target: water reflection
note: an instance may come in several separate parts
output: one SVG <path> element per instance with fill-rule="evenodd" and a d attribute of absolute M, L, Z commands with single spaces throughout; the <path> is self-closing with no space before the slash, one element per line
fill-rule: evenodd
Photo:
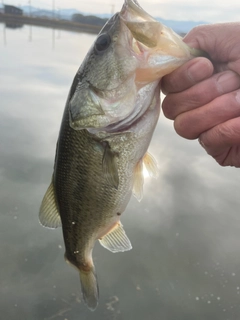
<path fill-rule="evenodd" d="M 0 27 L 2 27 L 3 33 L 3 41 L 4 45 L 7 45 L 8 31 L 7 29 L 14 29 L 25 28 L 25 30 L 29 29 L 28 36 L 28 41 L 31 42 L 34 40 L 33 33 L 33 25 L 25 26 L 23 24 L 13 23 L 0 23 Z M 50 29 L 52 30 L 50 31 L 49 29 L 49 33 L 51 32 L 52 50 L 56 49 L 55 48 L 55 43 L 56 39 L 60 39 L 61 37 L 61 30 Z"/>
<path fill-rule="evenodd" d="M 32 27 L 30 24 L 29 29 L 29 42 L 33 41 L 32 40 Z"/>
<path fill-rule="evenodd" d="M 23 26 L 23 24 L 17 23 L 7 23 L 5 24 L 6 28 L 15 29 L 24 27 Z"/>
<path fill-rule="evenodd" d="M 98 274 L 100 290 L 100 304 L 95 313 L 91 313 L 82 302 L 77 272 L 65 263 L 63 258 L 64 252 L 61 230 L 49 230 L 39 226 L 37 214 L 42 197 L 50 181 L 59 126 L 66 98 L 74 75 L 92 42 L 95 35 L 61 32 L 61 37 L 54 37 L 56 50 L 52 50 L 52 30 L 32 27 L 33 42 L 29 42 L 29 27 L 16 30 L 7 29 L 6 39 L 0 42 L 0 92 L 1 98 L 0 121 L 1 138 L 0 177 L 0 240 L 0 284 L 0 310 L 7 320 L 28 319 L 88 319 L 119 319 L 128 320 L 133 319 L 200 320 L 204 319 L 221 320 L 237 320 L 240 315 L 240 261 L 239 257 L 240 223 L 237 169 L 219 167 L 196 142 L 185 141 L 174 133 L 171 122 L 161 117 L 150 149 L 159 162 L 160 174 L 158 180 L 147 179 L 144 188 L 144 198 L 141 204 L 132 199 L 123 218 L 123 224 L 133 245 L 133 250 L 122 254 L 113 254 L 98 245 L 94 248 L 94 259 Z"/>

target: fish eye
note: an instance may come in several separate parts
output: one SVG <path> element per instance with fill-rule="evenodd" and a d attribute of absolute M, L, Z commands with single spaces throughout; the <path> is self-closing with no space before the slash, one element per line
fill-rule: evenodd
<path fill-rule="evenodd" d="M 97 53 L 101 53 L 103 52 L 108 48 L 111 43 L 111 39 L 109 35 L 105 33 L 103 34 L 101 34 L 97 39 L 95 43 L 95 46 L 94 47 Z"/>

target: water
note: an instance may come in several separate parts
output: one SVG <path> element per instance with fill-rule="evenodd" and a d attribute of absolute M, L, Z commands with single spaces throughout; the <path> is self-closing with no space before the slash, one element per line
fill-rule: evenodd
<path fill-rule="evenodd" d="M 53 230 L 43 228 L 38 221 L 38 212 L 42 197 L 51 179 L 57 136 L 65 102 L 74 75 L 94 39 L 94 35 L 66 32 L 28 26 L 20 29 L 7 29 L 0 23 L 0 152 L 0 310 L 5 320 L 33 319 L 37 320 L 64 319 L 73 320 L 77 319 L 158 320 L 237 320 L 240 315 L 240 254 L 239 169 L 219 167 L 205 152 L 196 141 L 187 141 L 177 136 L 172 127 L 172 123 L 161 116 L 150 149 L 159 162 L 159 178 L 155 180 L 147 179 L 144 188 L 144 198 L 140 204 L 133 198 L 121 220 L 133 246 L 133 250 L 125 253 L 112 254 L 97 244 L 93 255 L 98 275 L 100 290 L 99 308 L 92 314 L 82 302 L 79 279 L 76 271 L 64 262 L 64 248 L 61 229 Z"/>

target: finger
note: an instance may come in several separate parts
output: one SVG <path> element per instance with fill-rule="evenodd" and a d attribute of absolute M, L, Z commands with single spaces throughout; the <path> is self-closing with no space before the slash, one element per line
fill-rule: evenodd
<path fill-rule="evenodd" d="M 221 96 L 215 99 L 208 104 L 203 106 L 203 107 L 180 114 L 175 120 L 174 125 L 176 132 L 181 136 L 188 139 L 195 139 L 199 137 L 203 132 L 207 131 L 212 128 L 233 118 L 240 117 L 240 90 L 238 90 Z"/>
<path fill-rule="evenodd" d="M 225 122 L 205 132 L 200 135 L 199 140 L 200 144 L 204 147 L 208 154 L 215 158 L 215 159 L 220 165 L 225 166 L 229 165 L 239 167 L 240 165 L 240 117 L 238 117 Z"/>
<path fill-rule="evenodd" d="M 240 76 L 232 71 L 228 71 L 216 74 L 209 78 L 182 92 L 178 93 L 174 93 L 167 95 L 162 104 L 162 108 L 165 116 L 170 119 L 175 119 L 179 114 L 199 107 L 207 104 L 219 96 L 237 89 L 240 87 Z"/>
<path fill-rule="evenodd" d="M 214 68 L 210 60 L 203 58 L 195 58 L 186 63 L 168 75 L 162 78 L 161 84 L 162 92 L 166 94 L 173 92 L 179 92 L 184 90 L 192 86 L 198 82 L 203 80 L 211 76 L 213 72 Z"/>

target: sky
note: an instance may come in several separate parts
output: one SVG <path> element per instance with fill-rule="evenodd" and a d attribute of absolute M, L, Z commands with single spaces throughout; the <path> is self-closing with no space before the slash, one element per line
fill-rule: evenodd
<path fill-rule="evenodd" d="M 226 0 L 198 0 L 194 1 L 184 0 L 143 0 L 138 2 L 147 12 L 156 17 L 160 17 L 169 20 L 178 20 L 205 21 L 210 23 L 214 23 L 232 21 L 240 21 L 240 1 L 232 0 L 224 1 Z M 119 11 L 124 1 L 116 0 L 51 0 L 2 0 L 2 3 L 22 6 L 30 3 L 34 7 L 49 9 L 52 9 L 53 3 L 56 10 L 59 10 L 67 8 L 75 8 L 82 12 L 95 13 L 113 13 Z"/>

